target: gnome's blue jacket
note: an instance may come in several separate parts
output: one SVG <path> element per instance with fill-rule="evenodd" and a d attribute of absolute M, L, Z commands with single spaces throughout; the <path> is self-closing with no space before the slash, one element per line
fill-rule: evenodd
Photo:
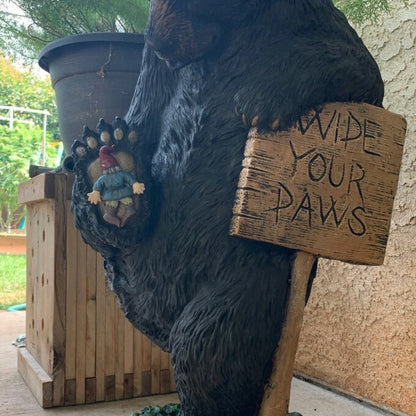
<path fill-rule="evenodd" d="M 111 173 L 107 173 L 98 178 L 93 187 L 93 190 L 100 192 L 101 200 L 105 201 L 109 201 L 114 200 L 116 201 L 126 197 L 129 197 L 133 195 L 132 187 L 135 182 L 137 182 L 133 176 L 127 172 L 122 170 L 118 170 Z"/>

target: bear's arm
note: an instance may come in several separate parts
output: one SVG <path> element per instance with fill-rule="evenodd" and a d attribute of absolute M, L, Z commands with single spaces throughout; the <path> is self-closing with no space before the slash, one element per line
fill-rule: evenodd
<path fill-rule="evenodd" d="M 174 72 L 169 70 L 164 62 L 158 59 L 154 52 L 149 46 L 145 45 L 143 52 L 143 56 L 141 70 L 129 109 L 125 117 L 127 124 L 136 124 L 144 135 L 151 141 L 156 141 L 159 136 L 160 119 L 164 109 L 170 101 L 176 90 L 177 84 L 176 76 Z"/>

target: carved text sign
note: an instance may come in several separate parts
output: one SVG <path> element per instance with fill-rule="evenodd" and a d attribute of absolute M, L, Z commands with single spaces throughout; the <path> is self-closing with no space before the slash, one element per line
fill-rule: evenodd
<path fill-rule="evenodd" d="M 287 131 L 261 134 L 254 129 L 249 134 L 233 214 L 231 234 L 251 239 L 268 242 L 316 254 L 323 257 L 364 264 L 383 264 L 394 198 L 396 191 L 406 128 L 406 122 L 402 117 L 377 107 L 366 104 L 332 103 L 318 110 L 312 111 L 297 122 L 295 127 Z"/>

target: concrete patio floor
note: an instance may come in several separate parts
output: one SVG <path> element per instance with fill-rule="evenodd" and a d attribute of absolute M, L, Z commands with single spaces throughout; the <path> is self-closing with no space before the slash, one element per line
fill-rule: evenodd
<path fill-rule="evenodd" d="M 0 414 L 6 416 L 28 415 L 26 416 L 54 416 L 58 415 L 77 416 L 128 416 L 134 411 L 138 411 L 142 408 L 149 405 L 161 405 L 178 401 L 177 396 L 173 394 L 147 397 L 120 401 L 51 409 L 46 410 L 40 407 L 17 371 L 17 355 L 16 348 L 12 344 L 16 337 L 25 332 L 25 312 L 8 312 L 0 311 Z M 290 410 L 299 412 L 304 416 L 378 416 L 391 414 L 367 406 L 306 382 L 294 378 L 292 384 L 292 390 Z"/>

